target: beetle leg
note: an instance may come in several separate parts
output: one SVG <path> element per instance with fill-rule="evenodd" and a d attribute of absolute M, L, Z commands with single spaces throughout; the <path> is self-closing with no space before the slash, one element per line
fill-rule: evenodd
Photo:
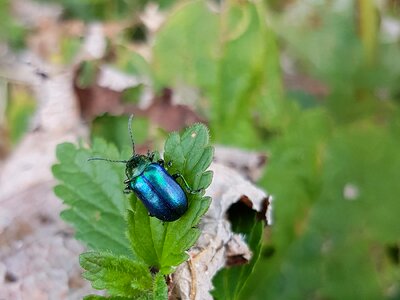
<path fill-rule="evenodd" d="M 126 186 L 124 190 L 124 193 L 127 194 L 131 193 L 132 192 L 132 188 L 130 186 L 131 180 L 129 179 L 127 179 L 123 182 L 127 185 Z"/>
<path fill-rule="evenodd" d="M 191 194 L 196 194 L 202 191 L 203 189 L 194 190 L 190 188 L 190 187 L 185 179 L 182 174 L 178 173 L 171 176 L 176 180 L 177 178 L 181 178 L 185 186 L 187 192 Z"/>
<path fill-rule="evenodd" d="M 172 161 L 167 162 L 169 163 L 164 163 L 166 162 L 162 159 L 161 159 L 156 162 L 162 166 L 167 169 L 172 166 Z"/>
<path fill-rule="evenodd" d="M 156 152 L 150 152 L 148 149 L 147 154 L 147 156 L 150 160 L 152 163 L 154 161 L 155 153 Z"/>

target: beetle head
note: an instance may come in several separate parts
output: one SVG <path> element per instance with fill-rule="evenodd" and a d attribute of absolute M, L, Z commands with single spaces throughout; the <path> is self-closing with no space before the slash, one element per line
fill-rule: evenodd
<path fill-rule="evenodd" d="M 139 176 L 144 170 L 151 162 L 150 158 L 147 156 L 134 154 L 127 162 L 125 172 L 128 179 L 132 179 L 135 177 Z"/>

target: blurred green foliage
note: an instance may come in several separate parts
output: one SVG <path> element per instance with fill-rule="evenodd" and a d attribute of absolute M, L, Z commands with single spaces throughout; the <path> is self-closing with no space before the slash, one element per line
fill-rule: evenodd
<path fill-rule="evenodd" d="M 133 14 L 138 12 L 144 8 L 147 3 L 153 2 L 148 0 L 112 0 L 114 1 L 106 0 L 40 0 L 43 1 L 57 3 L 62 5 L 64 9 L 64 18 L 69 19 L 80 19 L 86 21 L 94 21 L 117 20 L 124 18 L 128 18 L 133 16 Z M 156 3 L 162 8 L 166 8 L 176 1 L 174 0 L 161 0 Z"/>
<path fill-rule="evenodd" d="M 118 117 L 107 115 L 102 116 L 98 117 L 92 122 L 92 126 L 91 130 L 92 140 L 96 137 L 100 137 L 116 145 L 120 151 L 128 146 L 132 144 L 127 129 L 128 117 Z M 134 134 L 134 139 L 137 146 L 145 142 L 149 134 L 149 127 L 148 120 L 144 118 L 134 117 L 132 124 L 132 131 Z"/>
<path fill-rule="evenodd" d="M 98 63 L 95 61 L 84 61 L 80 66 L 79 74 L 78 75 L 76 81 L 77 86 L 82 89 L 88 88 L 89 87 L 96 83 L 95 82 L 98 70 Z"/>
<path fill-rule="evenodd" d="M 24 40 L 26 29 L 22 26 L 11 16 L 10 11 L 11 11 L 10 4 L 10 0 L 0 0 L 0 42 L 7 42 L 12 48 L 17 49 L 21 48 L 25 45 Z"/>
<path fill-rule="evenodd" d="M 190 2 L 173 13 L 155 39 L 153 66 L 157 86 L 174 85 L 182 83 L 199 88 L 209 100 L 210 107 L 208 114 L 212 134 L 216 141 L 227 144 L 251 147 L 262 147 L 264 135 L 285 123 L 286 117 L 282 119 L 283 112 L 290 110 L 290 103 L 283 102 L 282 80 L 280 74 L 277 45 L 275 35 L 264 21 L 266 8 L 259 2 L 226 2 L 219 15 L 211 11 L 204 1 Z"/>
<path fill-rule="evenodd" d="M 54 55 L 51 59 L 56 63 L 67 65 L 74 63 L 74 58 L 75 60 L 76 56 L 82 45 L 82 41 L 80 38 L 76 37 L 62 37 L 61 41 L 60 42 L 60 47 L 59 52 L 54 53 Z"/>
<path fill-rule="evenodd" d="M 11 142 L 14 146 L 21 138 L 26 131 L 28 127 L 29 120 L 36 108 L 36 101 L 32 96 L 32 92 L 28 89 L 17 85 L 13 85 L 8 88 L 9 95 L 8 100 L 6 114 L 6 120 L 8 131 L 8 137 Z"/>
<path fill-rule="evenodd" d="M 102 0 L 42 0 L 50 2 L 57 3 L 62 5 L 64 9 L 64 14 L 63 14 L 66 19 L 81 19 L 87 21 L 98 21 L 110 19 L 115 19 L 123 17 L 127 17 L 129 13 L 138 9 L 143 6 L 145 1 L 140 0 L 138 1 L 130 1 L 118 0 L 114 1 Z"/>

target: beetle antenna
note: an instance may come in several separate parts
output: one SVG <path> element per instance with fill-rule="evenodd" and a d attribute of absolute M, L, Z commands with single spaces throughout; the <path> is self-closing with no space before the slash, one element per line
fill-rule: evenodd
<path fill-rule="evenodd" d="M 109 162 L 124 163 L 128 163 L 128 161 L 124 160 L 113 160 L 102 158 L 96 157 L 92 157 L 94 158 L 89 158 L 88 161 L 97 160 L 107 161 Z"/>
<path fill-rule="evenodd" d="M 135 155 L 135 146 L 133 138 L 132 127 L 133 114 L 131 114 L 128 122 L 128 128 L 130 136 L 130 137 L 132 144 L 133 152 Z"/>

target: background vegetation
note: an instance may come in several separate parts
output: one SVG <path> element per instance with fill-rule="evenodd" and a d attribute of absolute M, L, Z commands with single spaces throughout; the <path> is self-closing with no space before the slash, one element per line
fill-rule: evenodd
<path fill-rule="evenodd" d="M 399 2 L 364 0 L 338 1 L 161 1 L 160 8 L 167 17 L 162 27 L 151 35 L 135 19 L 146 6 L 146 1 L 86 1 L 57 1 L 65 6 L 64 18 L 108 22 L 119 20 L 134 20 L 131 27 L 109 41 L 110 56 L 103 60 L 129 74 L 148 78 L 154 91 L 160 93 L 166 87 L 175 90 L 185 87 L 195 91 L 191 104 L 197 114 L 207 121 L 213 143 L 267 152 L 269 158 L 265 173 L 258 183 L 274 197 L 274 225 L 265 229 L 263 244 L 253 272 L 241 277 L 224 274 L 216 279 L 214 295 L 218 299 L 400 299 L 400 228 L 399 224 L 400 132 L 400 34 L 389 28 L 399 28 Z M 93 136 L 100 136 L 117 144 L 120 150 L 126 142 L 125 118 L 102 117 L 93 123 Z M 33 111 L 32 104 L 19 94 L 19 99 L 10 98 L 6 116 L 9 128 L 14 128 Z M 165 137 L 165 130 L 154 131 L 148 120 L 144 118 L 135 121 L 143 135 L 139 139 L 149 139 L 156 144 Z M 152 60 L 148 60 L 127 46 L 134 42 L 149 43 Z M 13 45 L 16 40 L 12 21 L 6 21 L 0 31 Z M 142 86 L 124 92 L 128 103 L 136 104 L 143 91 Z M 20 130 L 11 129 L 9 138 L 14 144 L 21 135 Z M 90 72 L 80 72 L 83 82 L 91 82 Z M 5 9 L 0 7 L 0 20 L 4 21 Z M 99 61 L 88 61 L 89 66 L 97 65 Z M 20 113 L 14 106 L 20 103 Z"/>

